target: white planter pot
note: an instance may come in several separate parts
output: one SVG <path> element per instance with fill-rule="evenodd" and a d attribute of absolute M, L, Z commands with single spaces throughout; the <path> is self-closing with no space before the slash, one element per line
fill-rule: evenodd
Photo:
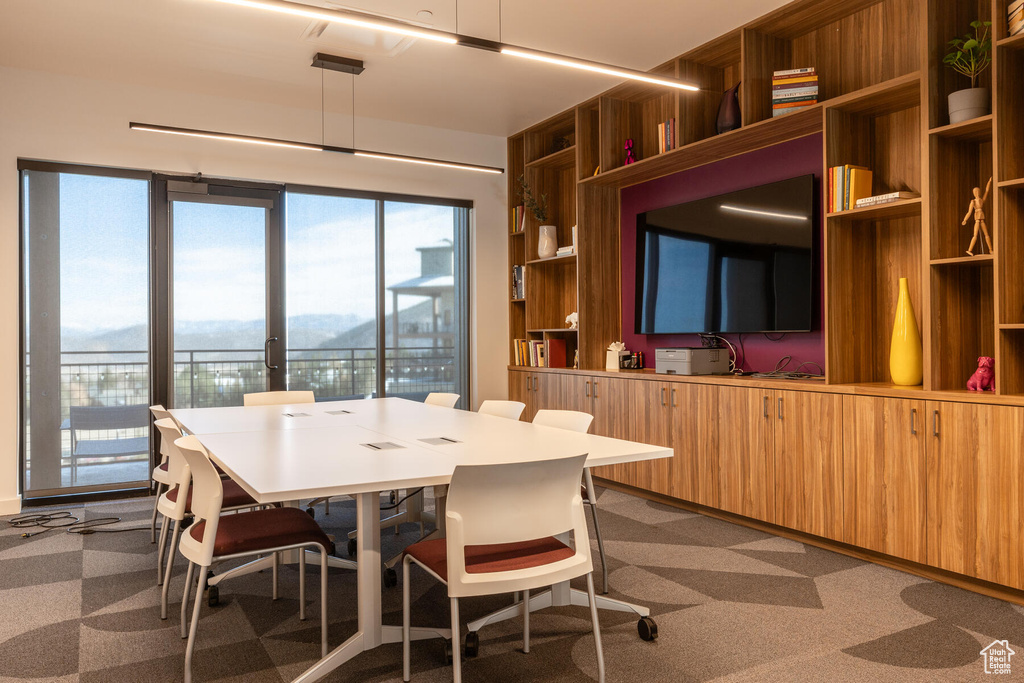
<path fill-rule="evenodd" d="M 949 115 L 950 123 L 954 124 L 990 114 L 990 91 L 986 88 L 969 88 L 948 94 Z"/>
<path fill-rule="evenodd" d="M 549 258 L 555 256 L 557 249 L 557 227 L 553 225 L 541 225 L 539 228 L 538 251 L 539 258 Z"/>

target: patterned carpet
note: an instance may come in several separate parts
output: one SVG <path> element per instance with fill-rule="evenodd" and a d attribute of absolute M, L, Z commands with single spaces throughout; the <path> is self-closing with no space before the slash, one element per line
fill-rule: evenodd
<path fill-rule="evenodd" d="M 607 490 L 600 497 L 601 523 L 609 556 L 612 596 L 648 605 L 660 628 L 657 642 L 639 640 L 634 615 L 601 612 L 608 681 L 653 682 L 965 681 L 988 680 L 979 651 L 996 639 L 1007 639 L 1022 661 L 1010 665 L 1024 671 L 1024 608 L 752 530 Z M 107 681 L 181 681 L 184 643 L 178 636 L 178 612 L 185 564 L 181 561 L 172 588 L 171 620 L 159 620 L 159 592 L 155 584 L 155 549 L 145 531 L 81 536 L 52 531 L 27 539 L 3 522 L 0 537 L 0 681 L 103 682 Z M 271 602 L 269 574 L 256 574 L 223 583 L 219 608 L 203 608 L 194 670 L 196 681 L 289 681 L 318 657 L 319 629 L 317 568 L 310 566 L 308 622 L 297 619 L 297 572 L 283 569 L 281 599 Z M 597 679 L 588 609 L 560 608 L 533 614 L 531 653 L 522 654 L 520 620 L 488 626 L 481 631 L 480 655 L 464 664 L 465 681 L 588 681 Z M 327 681 L 401 681 L 401 646 L 395 643 L 364 654 L 327 677 Z M 355 572 L 331 570 L 331 647 L 355 631 Z M 421 573 L 413 573 L 413 624 L 446 626 L 447 604 L 443 588 Z M 439 640 L 413 643 L 413 681 L 450 681 Z M 123 527 L 147 524 L 151 501 L 137 500 L 78 507 L 87 518 L 121 515 Z M 334 501 L 330 516 L 317 515 L 327 530 L 341 538 L 355 524 L 352 501 Z M 509 602 L 505 596 L 462 601 L 463 623 Z M 401 589 L 384 589 L 384 623 L 401 624 Z M 400 536 L 384 533 L 385 553 L 415 539 L 417 530 L 409 524 Z"/>

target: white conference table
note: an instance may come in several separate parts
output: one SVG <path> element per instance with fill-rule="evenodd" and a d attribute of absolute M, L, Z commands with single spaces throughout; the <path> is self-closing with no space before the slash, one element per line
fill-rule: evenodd
<path fill-rule="evenodd" d="M 171 414 L 184 430 L 197 436 L 216 463 L 256 500 L 264 504 L 339 495 L 355 497 L 357 510 L 357 632 L 295 680 L 303 682 L 316 680 L 360 653 L 386 643 L 401 642 L 401 627 L 382 625 L 380 534 L 380 492 L 448 484 L 456 465 L 534 461 L 587 453 L 587 467 L 671 457 L 672 449 L 558 429 L 486 415 L 428 405 L 397 398 L 386 398 L 290 405 L 185 409 L 171 409 Z M 531 610 L 551 604 L 579 604 L 567 585 L 543 602 L 531 601 Z M 451 637 L 449 629 L 413 629 L 413 638 Z M 623 610 L 622 603 L 598 597 L 604 606 Z M 509 617 L 522 607 L 516 606 L 505 611 Z"/>

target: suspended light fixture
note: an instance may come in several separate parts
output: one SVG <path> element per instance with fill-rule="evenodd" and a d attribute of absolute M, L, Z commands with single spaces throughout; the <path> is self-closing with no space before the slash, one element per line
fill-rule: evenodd
<path fill-rule="evenodd" d="M 650 84 L 692 91 L 699 91 L 699 86 L 693 83 L 636 70 L 539 50 L 442 31 L 417 27 L 403 22 L 347 10 L 319 8 L 286 0 L 213 0 L 218 2 L 330 22 L 338 23 L 407 36 L 422 38 L 442 43 L 490 51 L 540 62 L 603 74 Z"/>

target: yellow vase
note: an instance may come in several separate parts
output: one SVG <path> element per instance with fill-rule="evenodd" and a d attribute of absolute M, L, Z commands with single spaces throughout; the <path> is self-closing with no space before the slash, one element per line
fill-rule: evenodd
<path fill-rule="evenodd" d="M 923 372 L 922 344 L 916 318 L 910 298 L 907 278 L 899 278 L 899 291 L 890 349 L 890 372 L 893 383 L 897 385 L 913 386 L 922 384 Z"/>

